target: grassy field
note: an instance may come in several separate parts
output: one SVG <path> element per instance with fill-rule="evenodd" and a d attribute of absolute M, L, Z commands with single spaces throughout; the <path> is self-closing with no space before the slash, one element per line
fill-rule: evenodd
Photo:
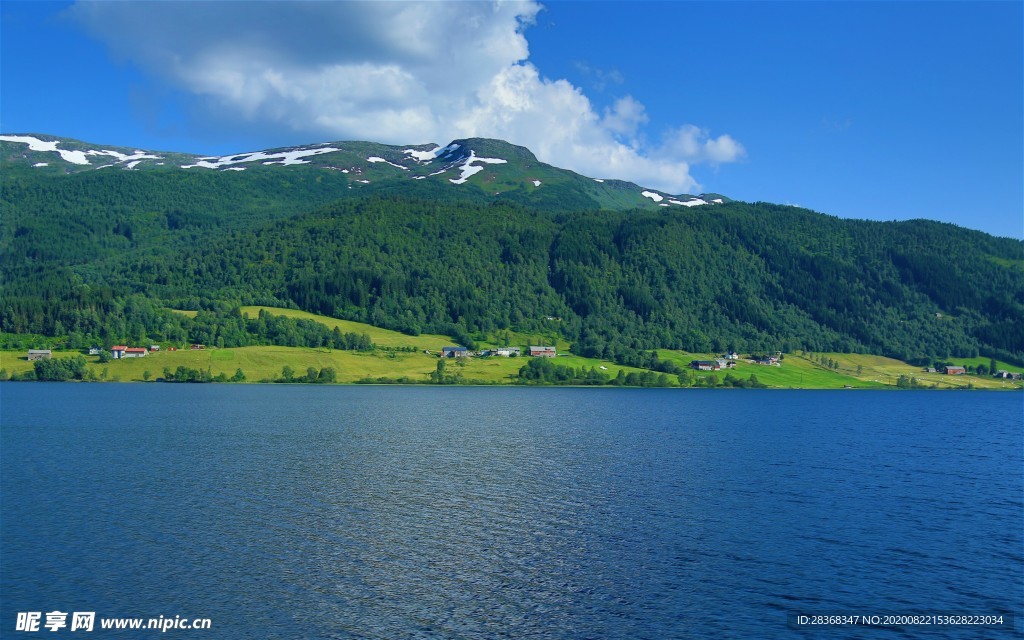
<path fill-rule="evenodd" d="M 250 306 L 241 311 L 253 317 L 262 309 L 274 314 L 315 321 L 346 333 L 367 334 L 381 349 L 371 352 L 359 352 L 273 346 L 259 346 L 221 349 L 162 351 L 141 358 L 99 362 L 98 356 L 86 356 L 89 368 L 97 379 L 120 381 L 154 380 L 163 376 L 164 368 L 174 371 L 179 366 L 231 377 L 240 368 L 249 382 L 279 379 L 286 365 L 300 378 L 310 368 L 333 367 L 339 384 L 383 378 L 426 383 L 438 364 L 436 354 L 442 347 L 455 344 L 451 337 L 436 335 L 410 336 L 370 325 L 325 317 L 305 312 L 278 308 Z M 832 389 L 841 388 L 893 388 L 901 375 L 916 378 L 921 385 L 938 388 L 1021 389 L 1022 383 L 985 376 L 931 374 L 904 362 L 877 355 L 799 352 L 786 355 L 779 366 L 764 366 L 740 359 L 731 374 L 743 380 L 754 374 L 760 382 L 774 388 Z M 503 332 L 478 337 L 481 348 L 508 344 L 525 347 L 531 344 L 555 344 L 560 354 L 554 363 L 579 368 L 597 368 L 613 379 L 622 369 L 626 374 L 643 370 L 568 354 L 569 344 L 552 331 L 538 334 Z M 460 374 L 464 381 L 485 384 L 511 383 L 529 359 L 494 357 L 446 360 L 448 375 Z M 0 351 L 0 367 L 12 374 L 33 370 L 25 351 Z M 659 359 L 672 361 L 684 368 L 694 359 L 713 359 L 717 355 L 668 350 L 658 350 Z M 988 358 L 956 359 L 956 364 L 976 366 L 990 363 Z M 833 370 L 819 363 L 821 355 L 840 363 Z M 997 369 L 1022 372 L 1020 368 L 997 361 Z M 80 354 L 72 352 L 55 352 L 54 357 L 69 358 Z M 410 347 L 416 351 L 393 351 L 388 349 Z M 721 381 L 730 370 L 715 373 Z M 710 373 L 691 371 L 691 375 L 703 377 Z"/>
<path fill-rule="evenodd" d="M 739 360 L 732 375 L 744 379 L 754 373 L 760 382 L 774 388 L 878 388 L 895 387 L 900 376 L 904 375 L 915 378 L 920 384 L 941 389 L 965 389 L 969 386 L 980 389 L 1006 389 L 1021 388 L 1021 383 L 984 376 L 950 376 L 939 373 L 928 374 L 920 368 L 898 360 L 869 354 L 815 353 L 813 361 L 808 354 L 799 352 L 795 354 L 786 354 L 779 366 L 766 366 Z M 694 359 L 713 359 L 714 354 L 696 354 L 677 351 L 659 350 L 659 358 L 674 361 L 684 366 Z M 838 369 L 830 369 L 818 363 L 821 354 L 839 363 Z M 988 364 L 988 358 L 964 359 L 963 364 Z M 1021 368 L 998 362 L 998 369 L 1021 372 Z M 719 371 L 717 375 L 723 379 L 726 371 Z"/>
<path fill-rule="evenodd" d="M 245 374 L 247 383 L 280 378 L 284 367 L 290 366 L 297 376 L 303 376 L 309 366 L 318 369 L 329 367 L 335 368 L 338 383 L 350 383 L 366 379 L 388 378 L 392 380 L 406 378 L 411 382 L 426 382 L 437 365 L 438 357 L 421 352 L 397 352 L 379 351 L 366 353 L 334 350 L 272 346 L 256 346 L 221 349 L 162 351 L 139 358 L 122 359 L 100 364 L 98 356 L 85 356 L 97 379 L 117 381 L 144 381 L 148 370 L 151 381 L 163 376 L 164 368 L 174 371 L 180 366 L 192 369 L 207 370 L 214 376 L 223 373 L 230 378 L 238 368 Z M 528 358 L 491 358 L 446 359 L 448 375 L 461 374 L 464 380 L 490 384 L 508 383 L 518 376 L 519 369 L 528 362 Z M 613 379 L 621 368 L 627 373 L 641 370 L 594 359 L 568 356 L 557 358 L 555 363 L 574 367 L 601 368 Z M 31 371 L 33 367 L 23 351 L 15 352 L 0 352 L 0 365 L 10 374 Z M 55 352 L 55 358 L 70 358 L 80 354 L 71 352 Z"/>
<path fill-rule="evenodd" d="M 261 310 L 276 315 L 319 322 L 332 329 L 336 327 L 343 333 L 367 334 L 376 345 L 390 348 L 411 346 L 423 350 L 439 351 L 443 346 L 455 346 L 456 342 L 451 337 L 433 334 L 424 334 L 413 336 L 363 323 L 332 318 L 302 311 L 281 308 L 260 306 L 248 306 L 240 308 L 242 313 L 255 318 Z M 568 352 L 571 343 L 557 335 L 557 324 L 553 324 L 551 329 L 545 332 L 525 333 L 507 330 L 485 335 L 474 336 L 480 348 L 488 348 L 508 345 L 525 347 L 531 345 L 543 345 L 556 346 L 559 352 Z"/>
<path fill-rule="evenodd" d="M 825 358 L 831 358 L 839 363 L 839 372 L 844 375 L 851 375 L 863 380 L 888 385 L 895 385 L 900 375 L 914 377 L 920 384 L 941 389 L 965 389 L 971 387 L 981 389 L 1006 389 L 1021 388 L 1021 383 L 984 376 L 966 375 L 952 376 L 941 373 L 928 373 L 921 368 L 895 359 L 864 354 L 825 353 Z M 989 358 L 975 358 L 973 359 L 954 359 L 955 363 L 975 366 L 982 363 L 988 366 Z M 997 368 L 1020 372 L 1022 368 L 997 361 Z M 806 354 L 798 354 L 787 358 L 802 359 L 809 364 L 824 369 L 821 365 L 810 362 Z M 817 357 L 823 354 L 813 354 Z"/>
<path fill-rule="evenodd" d="M 278 379 L 285 365 L 291 367 L 297 376 L 303 376 L 308 368 L 334 367 L 339 383 L 351 383 L 366 379 L 388 378 L 394 381 L 404 377 L 410 382 L 426 382 L 437 365 L 438 357 L 421 352 L 393 352 L 380 350 L 368 353 L 322 349 L 269 346 L 255 346 L 224 349 L 161 351 L 142 358 L 99 362 L 98 356 L 86 356 L 89 368 L 99 380 L 140 381 L 162 377 L 164 368 L 174 371 L 179 366 L 232 376 L 240 368 L 249 382 Z M 744 380 L 754 373 L 760 382 L 774 388 L 834 389 L 843 388 L 893 388 L 900 375 L 913 376 L 921 384 L 942 389 L 1021 389 L 1021 382 L 969 375 L 957 376 L 924 373 L 918 368 L 903 362 L 878 356 L 857 354 L 830 354 L 840 365 L 840 370 L 830 370 L 801 354 L 787 354 L 779 367 L 753 364 L 740 360 L 731 374 Z M 518 372 L 530 359 L 493 357 L 446 360 L 448 374 L 461 374 L 464 381 L 492 384 L 508 383 L 518 377 Z M 570 355 L 556 357 L 555 364 L 599 369 L 613 379 L 621 368 L 625 373 L 644 371 L 604 361 Z M 34 368 L 24 351 L 2 351 L 0 355 L 0 366 L 10 374 L 30 371 Z M 712 355 L 660 350 L 659 357 L 686 366 L 692 359 L 707 359 Z M 55 358 L 70 358 L 80 354 L 72 352 L 54 352 Z M 715 372 L 720 380 L 729 372 Z M 704 372 L 690 372 L 695 376 L 710 375 Z"/>
<path fill-rule="evenodd" d="M 272 307 L 252 306 L 241 307 L 242 314 L 255 318 L 262 309 L 274 315 L 285 316 L 297 319 L 311 320 L 322 323 L 332 330 L 336 327 L 343 333 L 365 334 L 378 346 L 393 348 L 408 347 L 414 347 L 421 350 L 439 351 L 443 346 L 455 346 L 451 338 L 446 336 L 429 334 L 422 334 L 418 336 L 412 336 L 362 323 L 337 319 L 301 311 Z"/>
<path fill-rule="evenodd" d="M 831 371 L 813 364 L 808 361 L 787 355 L 778 367 L 755 364 L 742 359 L 736 361 L 736 366 L 731 372 L 734 376 L 745 380 L 751 375 L 755 375 L 758 381 L 773 388 L 813 388 L 817 389 L 858 388 L 881 388 L 887 386 L 884 382 L 880 383 L 851 376 L 844 372 Z M 659 350 L 659 359 L 671 360 L 685 367 L 692 360 L 715 359 L 715 354 L 697 354 L 677 351 Z M 723 370 L 716 373 L 720 380 L 731 371 Z M 693 371 L 692 375 L 705 376 L 710 373 Z"/>

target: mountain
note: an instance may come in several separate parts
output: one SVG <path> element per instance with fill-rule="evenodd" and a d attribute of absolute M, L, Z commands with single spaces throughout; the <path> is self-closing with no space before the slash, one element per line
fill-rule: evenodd
<path fill-rule="evenodd" d="M 445 333 L 464 343 L 506 332 L 563 336 L 576 352 L 630 364 L 655 347 L 710 351 L 860 351 L 923 362 L 978 355 L 1024 363 L 1024 243 L 932 221 L 882 222 L 844 220 L 794 207 L 733 201 L 717 195 L 668 195 L 623 181 L 600 181 L 539 162 L 529 150 L 496 140 L 470 139 L 439 145 L 390 146 L 361 142 L 327 143 L 214 158 L 106 147 L 51 136 L 0 136 L 0 330 L 8 334 L 56 336 L 70 344 L 175 340 L 228 346 L 259 343 L 303 344 L 298 334 L 275 333 L 243 320 L 235 310 L 245 304 L 290 307 L 410 333 Z M 169 309 L 200 311 L 186 316 Z"/>
<path fill-rule="evenodd" d="M 165 171 L 174 170 L 224 172 L 258 171 L 281 167 L 337 171 L 349 177 L 348 188 L 370 191 L 391 188 L 412 189 L 411 181 L 425 181 L 450 187 L 476 188 L 494 198 L 516 201 L 546 201 L 553 186 L 563 207 L 568 204 L 579 208 L 622 209 L 723 204 L 727 200 L 719 194 L 674 195 L 622 181 L 590 178 L 540 162 L 528 149 L 497 140 L 476 138 L 456 140 L 443 147 L 437 144 L 394 146 L 365 142 L 333 142 L 220 156 L 203 156 L 97 145 L 65 138 L 26 134 L 0 136 L 0 160 L 7 171 L 31 168 L 40 173 L 67 174 L 110 169 L 132 171 Z"/>

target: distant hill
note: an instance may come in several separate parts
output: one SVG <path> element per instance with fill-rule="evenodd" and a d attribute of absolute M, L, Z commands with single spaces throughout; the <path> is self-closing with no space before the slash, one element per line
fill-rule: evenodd
<path fill-rule="evenodd" d="M 272 342 L 288 345 L 287 331 L 262 336 L 233 310 L 242 304 L 288 307 L 409 333 L 450 334 L 464 343 L 501 330 L 563 336 L 577 354 L 631 364 L 642 351 L 660 348 L 691 352 L 762 351 L 869 352 L 915 362 L 982 356 L 1024 363 L 1024 243 L 926 220 L 890 223 L 844 220 L 794 207 L 733 201 L 716 194 L 672 195 L 611 179 L 594 179 L 542 163 L 528 150 L 497 140 L 469 139 L 442 145 L 389 146 L 365 142 L 326 143 L 213 158 L 109 147 L 37 134 L 1 136 L 0 331 L 55 336 L 69 342 L 133 342 L 169 338 L 229 346 Z M 194 318 L 169 312 L 168 308 L 204 310 Z"/>
<path fill-rule="evenodd" d="M 726 198 L 715 193 L 699 196 L 670 194 L 618 180 L 592 179 L 541 162 L 528 149 L 497 140 L 476 138 L 456 140 L 443 147 L 437 144 L 393 146 L 367 142 L 331 142 L 213 157 L 97 145 L 70 139 L 36 134 L 0 135 L 0 159 L 6 171 L 49 175 L 90 172 L 98 170 L 224 172 L 256 172 L 285 168 L 295 171 L 336 171 L 348 178 L 345 186 L 361 193 L 400 190 L 417 190 L 412 180 L 503 200 L 603 209 L 622 209 L 721 204 Z"/>

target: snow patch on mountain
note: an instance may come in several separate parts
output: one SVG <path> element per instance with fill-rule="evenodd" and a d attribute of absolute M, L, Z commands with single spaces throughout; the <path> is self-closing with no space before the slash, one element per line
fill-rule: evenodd
<path fill-rule="evenodd" d="M 679 206 L 690 207 L 706 205 L 710 202 L 698 197 L 692 197 L 688 200 L 684 201 L 675 198 L 669 197 L 666 202 L 661 202 L 667 198 L 660 194 L 650 191 L 643 191 L 641 195 L 652 200 L 662 206 L 677 205 Z M 723 203 L 722 199 L 716 199 L 712 201 L 719 204 Z"/>
<path fill-rule="evenodd" d="M 449 147 L 436 146 L 434 149 L 426 151 L 420 151 L 410 148 L 411 149 L 406 149 L 402 152 L 408 155 L 413 159 L 421 163 L 429 162 L 447 151 Z"/>
<path fill-rule="evenodd" d="M 235 164 L 262 161 L 266 165 L 280 164 L 287 165 L 308 164 L 309 162 L 301 158 L 339 151 L 340 149 L 332 147 L 323 147 L 314 149 L 295 149 L 278 153 L 254 152 L 231 155 L 217 158 L 201 159 L 191 165 L 181 165 L 185 169 L 197 167 L 219 169 Z"/>
<path fill-rule="evenodd" d="M 89 164 L 84 152 L 58 149 L 58 145 L 60 141 L 44 141 L 31 136 L 0 136 L 0 141 L 23 143 L 28 145 L 29 150 L 33 151 L 48 152 L 57 152 L 65 161 L 77 164 Z"/>
<path fill-rule="evenodd" d="M 383 158 L 377 157 L 376 156 L 367 158 L 367 161 L 371 163 L 385 163 L 387 164 L 403 170 L 408 170 L 408 168 L 398 164 L 389 161 Z"/>
<path fill-rule="evenodd" d="M 90 150 L 85 152 L 87 156 L 108 156 L 117 158 L 118 163 L 134 163 L 133 166 L 143 159 L 161 159 L 161 156 L 152 155 L 148 154 L 144 151 L 140 150 L 136 150 L 134 154 L 124 154 L 116 151 L 108 150 Z"/>
<path fill-rule="evenodd" d="M 137 149 L 134 154 L 126 154 L 111 150 L 71 150 L 57 148 L 61 141 L 57 140 L 51 141 L 44 141 L 32 136 L 0 136 L 0 141 L 14 142 L 27 144 L 30 151 L 57 152 L 64 161 L 80 165 L 89 165 L 88 156 L 106 156 L 116 158 L 118 163 L 131 162 L 144 159 L 161 159 L 161 156 L 151 155 Z M 102 165 L 101 169 L 113 165 Z M 34 166 L 45 166 L 38 163 Z"/>
<path fill-rule="evenodd" d="M 463 184 L 473 175 L 483 170 L 484 166 L 474 166 L 473 163 L 478 162 L 489 164 L 503 164 L 508 162 L 503 159 L 476 157 L 475 152 L 471 150 L 469 158 L 460 166 L 461 174 L 458 179 L 448 179 L 452 184 Z"/>

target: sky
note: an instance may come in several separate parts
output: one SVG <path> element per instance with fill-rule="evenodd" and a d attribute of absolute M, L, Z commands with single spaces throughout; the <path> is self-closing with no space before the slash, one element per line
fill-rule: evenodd
<path fill-rule="evenodd" d="M 591 177 L 623 179 L 674 194 L 720 193 L 735 199 L 797 205 L 840 217 L 878 220 L 931 219 L 1024 240 L 1024 2 L 832 2 L 418 1 L 118 1 L 60 2 L 5 0 L 0 5 L 0 134 L 51 134 L 104 145 L 219 155 L 328 141 L 363 140 L 402 145 L 438 143 L 471 136 L 498 138 L 530 148 L 541 160 Z"/>

